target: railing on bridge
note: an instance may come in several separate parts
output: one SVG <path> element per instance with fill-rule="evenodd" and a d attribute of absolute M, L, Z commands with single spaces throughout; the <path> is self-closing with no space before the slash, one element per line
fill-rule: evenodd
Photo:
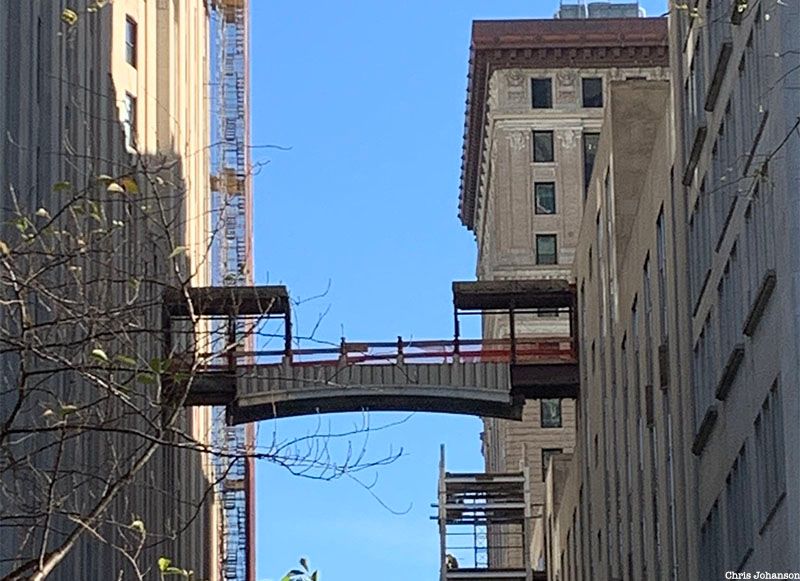
<path fill-rule="evenodd" d="M 164 328 L 166 357 L 174 359 L 176 353 L 186 353 L 186 360 L 196 371 L 185 405 L 226 405 L 230 421 L 239 422 L 309 413 L 365 409 L 382 410 L 435 411 L 520 419 L 525 399 L 574 398 L 578 396 L 579 378 L 577 360 L 574 294 L 572 287 L 562 281 L 495 281 L 486 283 L 455 283 L 454 290 L 455 331 L 453 340 L 403 340 L 361 343 L 342 340 L 339 345 L 306 349 L 296 348 L 292 338 L 290 301 L 285 287 L 202 288 L 164 294 Z M 569 336 L 558 337 L 520 336 L 515 329 L 515 316 L 534 313 L 541 309 L 569 314 Z M 511 334 L 507 339 L 462 339 L 459 333 L 458 315 L 479 313 L 508 314 Z M 217 335 L 198 345 L 191 325 L 181 327 L 181 320 L 199 318 L 218 320 Z M 283 338 L 281 350 L 247 350 L 239 338 L 253 334 Z M 283 334 L 263 333 L 264 325 L 277 318 L 283 321 Z"/>
<path fill-rule="evenodd" d="M 575 362 L 576 356 L 571 339 L 567 337 L 532 337 L 518 339 L 513 342 L 509 339 L 404 340 L 400 338 L 393 342 L 350 342 L 343 340 L 338 347 L 244 351 L 231 351 L 227 353 L 203 353 L 199 355 L 204 362 L 203 369 L 221 370 L 245 361 L 249 364 L 266 365 L 274 364 L 307 365 L 345 365 L 423 363 L 436 364 L 459 362 L 480 363 L 514 363 L 519 364 Z"/>

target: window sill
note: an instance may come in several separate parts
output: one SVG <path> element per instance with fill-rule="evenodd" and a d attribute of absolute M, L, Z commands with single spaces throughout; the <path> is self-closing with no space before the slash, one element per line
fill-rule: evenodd
<path fill-rule="evenodd" d="M 756 297 L 750 309 L 743 328 L 743 333 L 749 337 L 753 336 L 764 313 L 775 288 L 776 284 L 776 272 L 773 270 L 768 270 L 763 279 Z"/>
<path fill-rule="evenodd" d="M 715 249 L 718 254 L 722 245 L 727 232 L 739 199 L 738 197 L 734 197 L 733 201 L 731 203 L 724 222 L 720 235 L 719 235 Z"/>
<path fill-rule="evenodd" d="M 709 406 L 701 423 L 692 445 L 692 453 L 696 456 L 700 456 L 702 453 L 710 437 L 717 420 L 718 416 L 716 405 L 713 404 Z"/>
<path fill-rule="evenodd" d="M 753 548 L 751 545 L 745 552 L 744 556 L 740 560 L 738 565 L 735 570 L 737 573 L 742 571 L 753 552 Z"/>
<path fill-rule="evenodd" d="M 710 267 L 706 272 L 704 276 L 703 282 L 698 292 L 695 302 L 692 314 L 694 318 L 697 314 L 704 295 L 709 282 L 711 273 Z"/>
<path fill-rule="evenodd" d="M 702 151 L 704 142 L 708 132 L 707 126 L 702 125 L 697 128 L 691 151 L 688 157 L 687 165 L 682 180 L 683 185 L 688 186 L 691 184 L 693 178 L 693 174 L 699 160 L 700 155 Z"/>
<path fill-rule="evenodd" d="M 747 176 L 754 158 L 762 136 L 764 132 L 769 115 L 769 111 L 765 111 L 762 115 L 755 137 L 754 137 L 752 146 L 742 172 L 743 177 Z"/>
<path fill-rule="evenodd" d="M 786 491 L 783 491 L 775 502 L 773 506 L 770 510 L 765 519 L 764 522 L 759 529 L 759 536 L 763 535 L 765 531 L 770 524 L 781 505 L 786 495 Z"/>
<path fill-rule="evenodd" d="M 704 109 L 709 112 L 714 111 L 728 66 L 733 48 L 732 42 L 724 42 L 720 50 L 716 65 L 706 98 L 704 105 Z"/>
<path fill-rule="evenodd" d="M 733 348 L 723 369 L 722 374 L 715 391 L 715 397 L 722 402 L 726 399 L 745 354 L 745 348 L 743 344 L 739 343 Z"/>

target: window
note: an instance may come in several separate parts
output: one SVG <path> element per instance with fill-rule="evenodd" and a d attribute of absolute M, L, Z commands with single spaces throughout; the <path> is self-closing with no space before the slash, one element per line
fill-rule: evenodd
<path fill-rule="evenodd" d="M 552 86 L 551 79 L 547 78 L 548 79 L 532 79 L 532 108 L 552 108 Z"/>
<path fill-rule="evenodd" d="M 662 344 L 666 341 L 668 335 L 667 331 L 668 327 L 667 316 L 667 299 L 666 294 L 667 290 L 666 273 L 666 242 L 665 233 L 664 210 L 663 205 L 657 218 L 656 227 L 657 258 L 658 276 L 659 312 L 659 322 Z"/>
<path fill-rule="evenodd" d="M 746 446 L 743 446 L 726 480 L 727 512 L 727 525 L 729 554 L 726 569 L 732 571 L 740 571 L 751 550 L 753 533 L 751 488 L 750 475 L 747 462 Z"/>
<path fill-rule="evenodd" d="M 554 162 L 553 131 L 533 131 L 533 141 L 534 145 L 533 150 L 533 162 Z"/>
<path fill-rule="evenodd" d="M 562 420 L 561 399 L 544 399 L 540 401 L 541 416 L 540 422 L 541 428 L 558 428 L 562 427 Z"/>
<path fill-rule="evenodd" d="M 135 68 L 137 67 L 137 23 L 129 16 L 126 17 L 125 32 L 126 58 L 126 62 Z"/>
<path fill-rule="evenodd" d="M 595 132 L 587 133 L 589 132 L 583 134 L 583 160 L 584 182 L 584 202 L 587 196 L 596 155 L 599 142 L 600 134 Z"/>
<path fill-rule="evenodd" d="M 603 84 L 601 78 L 582 78 L 582 95 L 583 107 L 590 108 L 599 108 L 603 107 Z"/>
<path fill-rule="evenodd" d="M 557 248 L 556 235 L 552 234 L 546 234 L 542 235 L 536 235 L 536 265 L 552 265 L 557 264 Z"/>
<path fill-rule="evenodd" d="M 125 137 L 125 143 L 127 148 L 132 151 L 135 150 L 136 143 L 137 107 L 137 98 L 126 92 L 124 106 L 123 129 Z"/>
<path fill-rule="evenodd" d="M 700 564 L 701 579 L 721 579 L 724 575 L 723 553 L 724 549 L 724 543 L 722 535 L 721 520 L 719 502 L 715 502 L 705 522 L 701 528 L 700 549 L 700 553 L 703 557 Z"/>
<path fill-rule="evenodd" d="M 542 451 L 542 482 L 546 479 L 547 470 L 549 462 L 550 457 L 562 453 L 564 449 L 558 448 L 543 448 Z"/>
<path fill-rule="evenodd" d="M 783 410 L 777 381 L 762 406 L 762 410 L 755 423 L 755 435 L 758 496 L 759 519 L 760 527 L 763 529 L 775 511 L 777 506 L 785 491 L 785 444 L 783 430 Z"/>
<path fill-rule="evenodd" d="M 534 188 L 535 194 L 535 214 L 556 214 L 555 182 L 540 182 L 535 184 Z"/>

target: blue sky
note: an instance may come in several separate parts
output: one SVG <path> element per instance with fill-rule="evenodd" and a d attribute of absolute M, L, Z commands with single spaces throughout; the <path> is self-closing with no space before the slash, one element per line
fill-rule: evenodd
<path fill-rule="evenodd" d="M 551 17 L 558 4 L 552 0 L 486 0 L 378 2 L 363 0 L 291 2 L 252 0 L 252 140 L 255 145 L 276 144 L 291 150 L 254 149 L 254 161 L 267 162 L 255 179 L 255 254 L 257 283 L 285 283 L 296 300 L 328 293 L 297 308 L 297 335 L 309 334 L 320 314 L 327 312 L 314 336 L 335 343 L 343 333 L 350 341 L 391 340 L 400 335 L 406 338 L 447 338 L 452 336 L 450 281 L 475 279 L 474 237 L 458 222 L 457 205 L 470 27 L 472 19 Z M 378 459 L 403 448 L 404 456 L 393 464 L 358 475 L 371 491 L 349 478 L 326 483 L 300 478 L 267 461 L 257 465 L 257 552 L 259 580 L 276 580 L 302 556 L 308 556 L 325 581 L 380 577 L 381 581 L 436 579 L 438 574 L 438 533 L 430 504 L 435 501 L 440 444 L 446 444 L 449 470 L 481 470 L 480 423 L 476 418 L 428 414 L 371 414 L 367 419 L 356 413 L 263 422 L 258 426 L 260 443 L 322 431 L 346 430 L 367 420 L 372 427 L 403 421 L 399 425 L 369 434 L 368 458 Z M 664 13 L 666 0 L 643 2 L 650 16 Z M 347 451 L 341 444 L 332 451 L 342 460 Z M 477 320 L 464 333 L 478 334 Z"/>

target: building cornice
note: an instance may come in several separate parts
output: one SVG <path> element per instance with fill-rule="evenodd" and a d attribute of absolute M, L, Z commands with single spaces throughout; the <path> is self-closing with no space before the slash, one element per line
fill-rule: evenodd
<path fill-rule="evenodd" d="M 489 82 L 494 71 L 515 68 L 542 69 L 569 68 L 668 67 L 669 61 L 667 20 L 662 18 L 628 18 L 624 19 L 474 21 L 472 28 L 465 127 L 463 144 L 459 210 L 460 219 L 467 228 L 474 229 L 480 174 L 485 155 L 484 148 Z"/>

